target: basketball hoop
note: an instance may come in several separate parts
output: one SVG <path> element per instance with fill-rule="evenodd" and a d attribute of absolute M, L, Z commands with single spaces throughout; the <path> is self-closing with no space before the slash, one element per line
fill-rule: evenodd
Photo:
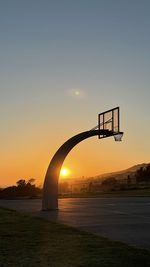
<path fill-rule="evenodd" d="M 123 133 L 124 132 L 120 132 L 120 133 L 114 135 L 114 136 L 115 141 L 119 141 L 118 142 L 122 141 Z"/>

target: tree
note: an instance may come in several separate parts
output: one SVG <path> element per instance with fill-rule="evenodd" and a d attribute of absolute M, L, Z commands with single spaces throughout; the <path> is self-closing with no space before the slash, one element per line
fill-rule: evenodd
<path fill-rule="evenodd" d="M 17 187 L 24 188 L 26 187 L 26 181 L 23 179 L 21 179 L 16 182 L 17 186 Z"/>
<path fill-rule="evenodd" d="M 127 177 L 127 184 L 129 188 L 131 184 L 131 178 L 129 174 Z"/>
<path fill-rule="evenodd" d="M 103 181 L 102 180 L 101 186 L 102 190 L 107 191 L 112 191 L 117 189 L 119 184 L 118 183 L 118 182 L 115 177 L 110 177 L 108 178 Z"/>
<path fill-rule="evenodd" d="M 35 186 L 34 181 L 35 183 L 35 179 L 32 178 L 27 181 L 25 179 L 21 179 L 16 182 L 17 186 L 13 186 L 5 188 L 0 191 L 0 198 L 12 198 L 31 197 L 37 197 L 41 195 L 41 189 Z"/>
<path fill-rule="evenodd" d="M 35 183 L 35 179 L 34 178 L 30 178 L 28 181 L 28 183 L 33 184 Z"/>
<path fill-rule="evenodd" d="M 142 182 L 147 183 L 149 183 L 150 181 L 150 165 L 149 163 L 146 167 L 142 167 L 136 171 L 135 176 L 137 184 L 138 183 L 144 183 Z"/>

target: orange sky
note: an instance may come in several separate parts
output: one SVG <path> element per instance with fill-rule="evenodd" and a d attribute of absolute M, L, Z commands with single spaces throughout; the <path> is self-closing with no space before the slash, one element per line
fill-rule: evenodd
<path fill-rule="evenodd" d="M 14 141 L 9 139 L 8 147 L 8 151 L 2 155 L 1 160 L 2 165 L 1 170 L 1 177 L 5 177 L 1 182 L 1 187 L 10 184 L 14 184 L 18 179 L 22 178 L 26 179 L 35 178 L 37 184 L 42 185 L 47 167 L 53 155 L 59 147 L 65 140 L 64 136 L 66 135 L 66 140 L 69 136 L 69 128 L 67 133 L 61 132 L 61 137 L 58 133 L 56 140 L 55 132 L 49 134 L 50 131 L 43 131 L 43 138 L 41 138 L 41 133 L 37 133 L 35 138 L 35 132 L 31 131 L 31 135 L 27 137 L 24 137 L 24 140 L 15 138 Z M 142 155 L 133 151 L 128 154 L 129 148 L 131 152 L 131 143 L 126 133 L 122 142 L 115 142 L 112 137 L 100 140 L 96 137 L 89 138 L 79 144 L 70 152 L 65 161 L 63 166 L 71 170 L 69 177 L 71 178 L 85 176 L 92 176 L 107 172 L 110 172 L 126 168 L 138 163 L 143 159 Z M 72 132 L 70 134 L 71 137 Z"/>

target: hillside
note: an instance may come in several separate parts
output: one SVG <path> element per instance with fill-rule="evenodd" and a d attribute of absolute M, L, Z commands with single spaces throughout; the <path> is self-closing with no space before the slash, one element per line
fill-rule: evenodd
<path fill-rule="evenodd" d="M 142 167 L 146 167 L 149 163 L 141 163 L 143 164 L 138 164 L 131 167 L 127 169 L 121 171 L 109 173 L 102 174 L 95 177 L 93 178 L 96 180 L 100 180 L 107 179 L 107 177 L 115 177 L 117 179 L 125 179 L 129 174 L 132 177 L 135 173 L 136 171 Z"/>
<path fill-rule="evenodd" d="M 136 171 L 142 167 L 146 167 L 149 163 L 141 163 L 143 164 L 138 164 L 131 167 L 127 169 L 115 172 L 101 174 L 93 177 L 76 178 L 69 179 L 68 178 L 67 183 L 71 184 L 72 183 L 80 184 L 92 181 L 93 183 L 93 181 L 97 182 L 102 181 L 106 179 L 111 177 L 115 177 L 117 179 L 122 180 L 126 179 L 130 174 L 130 177 L 133 177 Z M 63 180 L 62 182 L 64 182 Z"/>

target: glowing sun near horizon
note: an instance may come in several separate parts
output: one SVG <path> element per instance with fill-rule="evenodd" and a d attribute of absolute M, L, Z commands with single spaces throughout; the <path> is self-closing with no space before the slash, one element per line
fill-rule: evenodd
<path fill-rule="evenodd" d="M 67 178 L 69 176 L 70 172 L 71 171 L 67 168 L 65 167 L 61 169 L 60 173 L 60 177 L 65 178 Z"/>

